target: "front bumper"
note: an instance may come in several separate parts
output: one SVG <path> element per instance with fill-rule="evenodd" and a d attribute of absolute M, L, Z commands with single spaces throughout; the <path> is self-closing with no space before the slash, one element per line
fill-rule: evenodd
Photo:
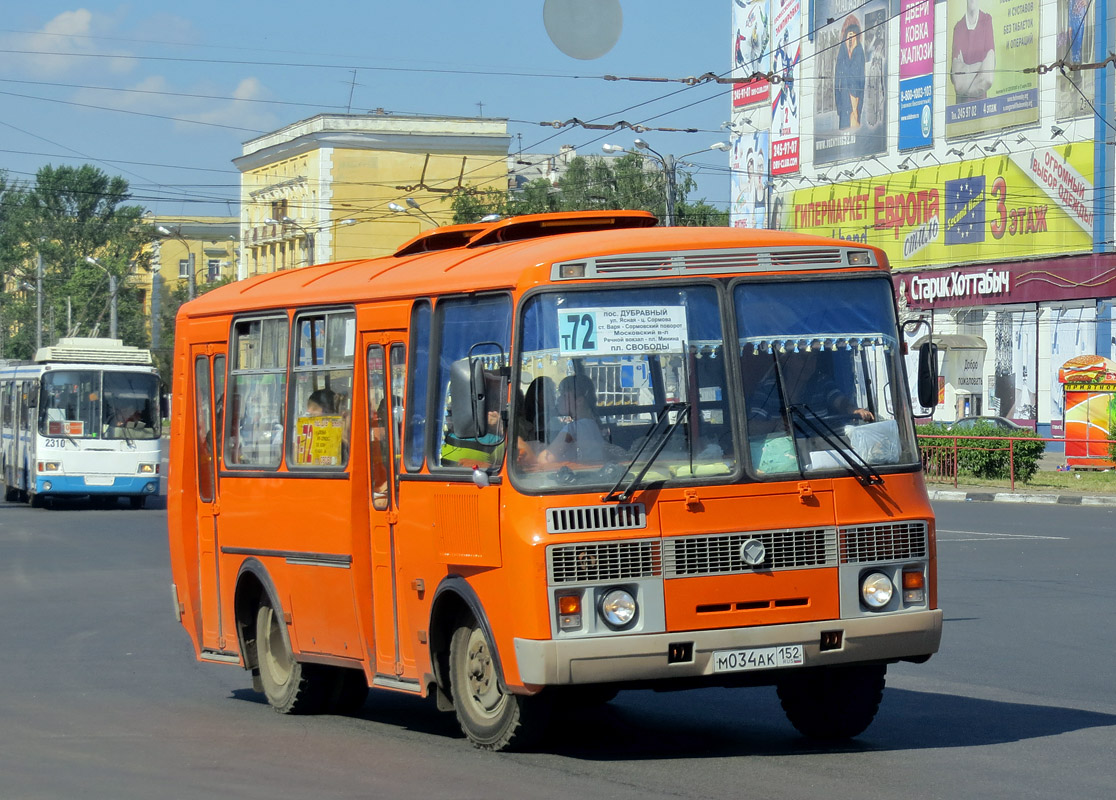
<path fill-rule="evenodd" d="M 941 640 L 942 610 L 934 610 L 813 622 L 687 632 L 556 640 L 515 639 L 515 652 L 522 684 L 544 686 L 713 676 L 713 651 L 805 644 L 805 666 L 818 666 L 924 657 L 936 652 Z M 680 663 L 668 663 L 668 648 L 679 643 L 693 643 L 693 660 Z M 842 631 L 840 648 L 821 651 L 821 633 Z"/>
<path fill-rule="evenodd" d="M 42 496 L 77 495 L 110 495 L 117 496 L 140 495 L 154 495 L 158 493 L 160 478 L 156 475 L 130 476 L 118 476 L 110 478 L 75 476 L 45 474 L 37 476 L 36 481 L 35 493 Z"/>

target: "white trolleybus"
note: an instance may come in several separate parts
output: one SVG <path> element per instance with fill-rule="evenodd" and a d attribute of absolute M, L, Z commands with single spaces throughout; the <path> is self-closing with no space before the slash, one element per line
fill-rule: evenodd
<path fill-rule="evenodd" d="M 120 497 L 128 497 L 133 507 L 142 508 L 148 496 L 158 495 L 160 475 L 160 382 L 149 351 L 121 344 L 121 340 L 98 338 L 61 338 L 56 345 L 39 349 L 33 362 L 10 362 L 0 368 L 0 457 L 6 502 L 27 501 L 35 508 L 48 498 L 86 496 L 103 503 L 115 503 Z"/>

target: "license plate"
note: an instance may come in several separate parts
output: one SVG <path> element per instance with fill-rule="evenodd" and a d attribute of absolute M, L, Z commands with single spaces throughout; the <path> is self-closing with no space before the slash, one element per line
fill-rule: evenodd
<path fill-rule="evenodd" d="M 115 480 L 114 476 L 109 476 L 87 475 L 85 478 L 85 485 L 90 486 L 112 486 Z"/>
<path fill-rule="evenodd" d="M 731 650 L 713 651 L 713 669 L 714 673 L 769 669 L 804 665 L 804 645 L 798 644 L 767 648 L 750 648 Z"/>

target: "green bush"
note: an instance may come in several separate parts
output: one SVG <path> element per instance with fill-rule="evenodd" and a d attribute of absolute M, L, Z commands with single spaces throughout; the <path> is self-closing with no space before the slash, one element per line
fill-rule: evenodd
<path fill-rule="evenodd" d="M 983 420 L 956 435 L 979 437 L 996 437 L 999 441 L 976 439 L 958 439 L 958 473 L 989 479 L 1010 479 L 1008 438 L 1015 438 L 1013 447 L 1015 479 L 1027 483 L 1037 471 L 1039 461 L 1045 449 L 1045 443 L 1033 431 L 1026 429 L 1007 432 Z M 954 435 L 945 424 L 937 423 L 918 427 L 919 435 Z M 933 439 L 934 444 L 946 444 L 949 440 Z"/>

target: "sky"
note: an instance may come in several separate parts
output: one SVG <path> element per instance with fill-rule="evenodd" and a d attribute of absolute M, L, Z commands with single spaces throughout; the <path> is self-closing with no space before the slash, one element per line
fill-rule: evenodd
<path fill-rule="evenodd" d="M 601 76 L 675 78 L 727 72 L 731 66 L 731 0 L 619 0 L 623 23 L 615 46 L 599 59 L 578 59 L 565 54 L 547 37 L 543 0 L 443 0 L 272 2 L 214 1 L 121 3 L 92 0 L 81 5 L 43 1 L 8 5 L 0 24 L 0 164 L 10 181 L 32 181 L 39 167 L 90 164 L 130 182 L 133 202 L 163 217 L 237 214 L 239 173 L 232 163 L 247 140 L 320 113 L 364 113 L 378 108 L 395 114 L 506 117 L 513 152 L 557 152 L 561 145 L 573 145 L 584 155 L 600 154 L 603 142 L 630 148 L 641 137 L 660 153 L 683 157 L 697 169 L 698 190 L 690 195 L 725 209 L 729 197 L 728 154 L 707 148 L 729 138 L 721 124 L 730 118 L 730 85 L 609 81 Z M 585 122 L 642 124 L 652 128 L 696 128 L 695 133 L 606 131 L 538 124 L 577 118 Z M 553 4 L 583 4 L 587 0 L 547 0 Z"/>

